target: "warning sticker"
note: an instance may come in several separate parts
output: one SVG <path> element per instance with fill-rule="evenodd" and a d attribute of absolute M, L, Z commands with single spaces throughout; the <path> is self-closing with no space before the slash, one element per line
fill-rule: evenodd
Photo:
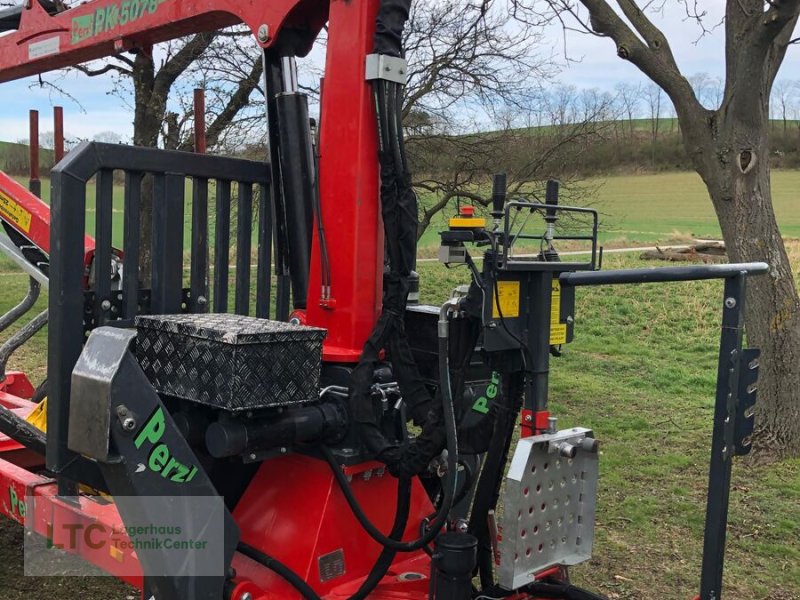
<path fill-rule="evenodd" d="M 567 324 L 559 324 L 557 325 L 551 325 L 550 345 L 562 345 L 567 343 Z"/>
<path fill-rule="evenodd" d="M 497 281 L 497 295 L 494 299 L 493 306 L 493 318 L 500 318 L 502 313 L 502 318 L 517 318 L 520 314 L 520 281 Z"/>
<path fill-rule="evenodd" d="M 16 202 L 0 190 L 0 218 L 4 219 L 15 225 L 26 233 L 30 232 L 32 218 L 31 214 Z"/>
<path fill-rule="evenodd" d="M 551 332 L 550 345 L 561 345 L 567 343 L 567 325 L 561 322 L 561 288 L 559 280 L 554 280 L 552 289 L 551 310 Z"/>
<path fill-rule="evenodd" d="M 559 325 L 561 318 L 561 289 L 559 280 L 554 280 L 552 288 L 551 309 L 551 325 Z"/>

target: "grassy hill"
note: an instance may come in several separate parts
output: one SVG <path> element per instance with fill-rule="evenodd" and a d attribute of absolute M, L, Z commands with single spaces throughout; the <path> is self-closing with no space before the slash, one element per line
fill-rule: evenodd
<path fill-rule="evenodd" d="M 8 173 L 16 175 L 28 174 L 29 154 L 29 145 L 12 142 L 6 142 L 0 141 L 0 169 Z M 50 149 L 40 149 L 40 167 L 42 174 L 46 173 L 52 168 L 54 161 L 54 152 Z"/>

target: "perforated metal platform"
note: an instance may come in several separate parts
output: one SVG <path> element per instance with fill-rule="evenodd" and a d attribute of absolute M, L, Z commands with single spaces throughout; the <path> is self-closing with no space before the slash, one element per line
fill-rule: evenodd
<path fill-rule="evenodd" d="M 505 484 L 501 502 L 504 509 L 499 528 L 498 545 L 500 553 L 499 580 L 501 587 L 510 590 L 517 589 L 534 581 L 536 574 L 557 565 L 572 566 L 590 559 L 592 551 L 598 475 L 598 459 L 597 446 L 590 429 L 576 428 L 553 434 L 521 439 L 517 446 Z M 564 449 L 574 448 L 575 458 L 564 457 L 559 451 L 563 444 L 569 444 Z"/>

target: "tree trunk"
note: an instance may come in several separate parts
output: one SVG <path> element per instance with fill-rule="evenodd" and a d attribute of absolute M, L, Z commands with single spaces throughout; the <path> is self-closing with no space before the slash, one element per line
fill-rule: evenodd
<path fill-rule="evenodd" d="M 751 346 L 761 348 L 757 419 L 758 434 L 755 440 L 757 447 L 773 446 L 796 448 L 800 438 L 800 302 L 794 283 L 793 271 L 775 217 L 771 197 L 767 112 L 766 105 L 763 109 L 762 123 L 737 121 L 723 113 L 718 115 L 722 120 L 717 129 L 716 119 L 710 119 L 712 145 L 696 159 L 697 170 L 706 182 L 716 211 L 731 262 L 763 261 L 771 266 L 770 274 L 749 279 L 746 309 L 747 338 Z"/>

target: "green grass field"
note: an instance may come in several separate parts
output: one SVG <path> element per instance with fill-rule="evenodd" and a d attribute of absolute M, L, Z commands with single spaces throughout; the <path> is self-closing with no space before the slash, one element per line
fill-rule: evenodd
<path fill-rule="evenodd" d="M 615 600 L 686 600 L 697 594 L 716 367 L 722 285 L 718 282 L 580 290 L 576 314 L 576 338 L 563 357 L 552 362 L 551 407 L 562 427 L 582 425 L 594 429 L 602 444 L 601 481 L 593 561 L 574 570 L 574 580 Z M 733 600 L 800 600 L 800 459 L 775 462 L 743 458 L 735 464 L 724 597 Z M 606 239 L 649 242 L 685 236 L 714 237 L 718 235 L 710 205 L 695 174 L 671 174 L 607 179 L 595 204 L 605 215 Z M 123 600 L 127 590 L 104 581 L 27 580 L 21 577 L 22 548 L 11 547 L 22 538 L 12 524 L 0 522 L 0 547 L 7 547 L 0 557 L 0 598 L 11 600 L 34 597 L 79 597 L 91 600 Z M 800 173 L 777 172 L 774 181 L 778 217 L 786 235 L 800 237 L 800 203 L 794 199 Z M 439 304 L 456 285 L 467 282 L 466 270 L 448 270 L 436 263 L 421 263 L 422 300 Z M 10 367 L 27 370 L 38 383 L 45 375 L 46 336 L 44 332 L 11 359 Z M 9 309 L 25 292 L 27 280 L 4 262 L 0 264 L 0 312 Z M 635 267 L 645 265 L 633 255 L 607 255 L 605 268 Z M 800 270 L 800 242 L 790 242 L 790 257 Z"/>
<path fill-rule="evenodd" d="M 601 239 L 607 246 L 618 246 L 652 244 L 657 242 L 684 241 L 691 238 L 719 239 L 721 235 L 711 203 L 701 179 L 694 173 L 677 172 L 645 175 L 613 176 L 588 181 L 588 188 L 597 190 L 596 194 L 585 198 L 585 203 L 601 212 Z M 800 171 L 779 170 L 773 172 L 773 200 L 779 224 L 785 238 L 800 238 Z M 419 246 L 426 256 L 435 252 L 439 240 L 438 232 L 445 228 L 447 219 L 456 211 L 454 206 L 442 212 L 425 233 Z M 114 226 L 114 243 L 122 244 L 123 219 L 122 186 L 115 186 Z M 91 184 L 87 190 L 87 227 L 92 231 L 94 220 L 94 188 Z M 190 190 L 187 184 L 187 203 L 185 217 L 187 248 L 191 214 Z M 43 199 L 49 202 L 50 192 L 49 180 L 43 180 Z M 25 178 L 16 177 L 21 183 L 26 184 Z"/>

